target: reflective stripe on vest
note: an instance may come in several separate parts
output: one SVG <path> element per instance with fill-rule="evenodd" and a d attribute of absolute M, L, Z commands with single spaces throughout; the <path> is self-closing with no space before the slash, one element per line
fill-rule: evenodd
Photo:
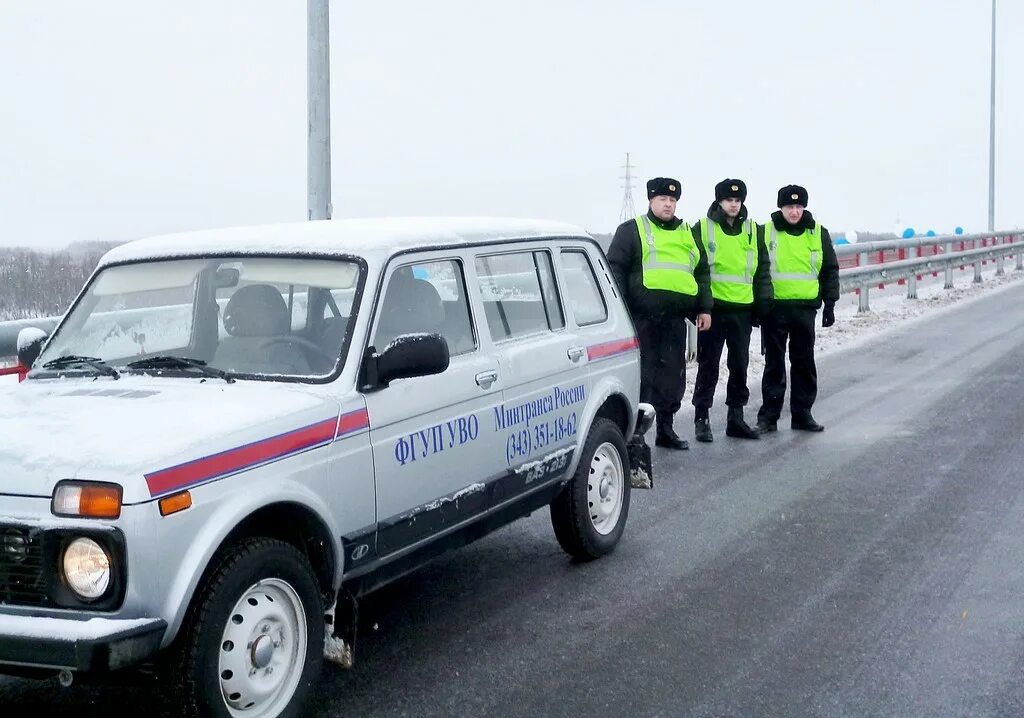
<path fill-rule="evenodd" d="M 780 252 L 778 233 L 773 221 L 769 220 L 770 230 L 770 238 L 768 248 L 773 286 L 776 299 L 816 299 L 819 294 L 819 275 L 822 250 L 821 236 L 816 226 L 795 236 L 787 233 Z"/>
<path fill-rule="evenodd" d="M 711 272 L 711 288 L 714 299 L 737 304 L 753 304 L 753 277 L 757 264 L 755 240 L 751 230 L 751 222 L 747 220 L 743 222 L 741 234 L 735 236 L 726 234 L 723 241 L 727 243 L 721 252 L 715 233 L 717 223 L 703 218 L 700 224 L 701 236 L 704 240 Z M 747 241 L 745 250 L 742 241 L 744 236 Z M 745 255 L 745 267 L 743 261 Z"/>
<path fill-rule="evenodd" d="M 685 222 L 673 230 L 663 229 L 652 224 L 647 215 L 640 215 L 636 220 L 641 239 L 642 255 L 643 283 L 646 288 L 672 291 L 691 296 L 697 296 L 697 285 L 693 273 L 699 257 L 698 250 L 689 227 Z"/>

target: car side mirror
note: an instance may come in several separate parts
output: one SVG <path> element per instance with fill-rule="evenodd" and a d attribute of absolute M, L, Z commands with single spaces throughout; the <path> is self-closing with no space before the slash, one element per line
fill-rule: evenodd
<path fill-rule="evenodd" d="M 44 331 L 36 327 L 25 327 L 19 331 L 17 339 L 17 353 L 18 363 L 25 371 L 29 370 L 34 362 L 38 357 L 49 335 Z"/>
<path fill-rule="evenodd" d="M 363 383 L 366 388 L 378 389 L 387 387 L 391 381 L 398 379 L 439 374 L 447 370 L 450 360 L 448 345 L 445 339 L 437 334 L 410 334 L 397 337 L 379 353 L 371 352 L 366 358 Z"/>

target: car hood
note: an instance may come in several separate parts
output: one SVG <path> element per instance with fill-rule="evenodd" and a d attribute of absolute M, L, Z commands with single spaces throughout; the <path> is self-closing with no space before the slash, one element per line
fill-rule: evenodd
<path fill-rule="evenodd" d="M 124 488 L 123 503 L 138 503 L 217 475 L 209 472 L 232 467 L 223 456 L 234 457 L 234 470 L 245 468 L 246 459 L 259 459 L 250 446 L 296 446 L 295 440 L 324 443 L 332 441 L 340 404 L 306 385 L 247 381 L 226 382 L 194 379 L 126 376 L 116 381 L 107 378 L 34 380 L 0 388 L 0 494 L 50 497 L 57 482 L 68 479 L 116 482 Z"/>

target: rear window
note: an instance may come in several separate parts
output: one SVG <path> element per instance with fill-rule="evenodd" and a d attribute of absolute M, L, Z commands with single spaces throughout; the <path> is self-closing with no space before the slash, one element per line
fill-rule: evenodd
<path fill-rule="evenodd" d="M 561 254 L 563 274 L 567 286 L 565 294 L 577 325 L 584 326 L 601 323 L 607 319 L 607 308 L 591 263 L 585 252 L 578 250 L 564 250 Z"/>
<path fill-rule="evenodd" d="M 488 327 L 493 340 L 502 341 L 563 328 L 566 322 L 555 282 L 551 257 L 547 250 L 480 256 L 475 264 Z"/>

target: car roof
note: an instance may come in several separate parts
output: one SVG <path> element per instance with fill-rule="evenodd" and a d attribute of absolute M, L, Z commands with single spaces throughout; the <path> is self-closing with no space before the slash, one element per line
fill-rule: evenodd
<path fill-rule="evenodd" d="M 157 236 L 136 240 L 110 250 L 100 261 L 100 266 L 117 263 L 211 254 L 229 254 L 352 255 L 382 260 L 400 252 L 418 248 L 467 245 L 520 239 L 561 238 L 590 239 L 589 235 L 579 227 L 559 222 L 505 218 L 471 217 L 411 217 L 403 218 L 326 220 L 214 229 Z"/>

